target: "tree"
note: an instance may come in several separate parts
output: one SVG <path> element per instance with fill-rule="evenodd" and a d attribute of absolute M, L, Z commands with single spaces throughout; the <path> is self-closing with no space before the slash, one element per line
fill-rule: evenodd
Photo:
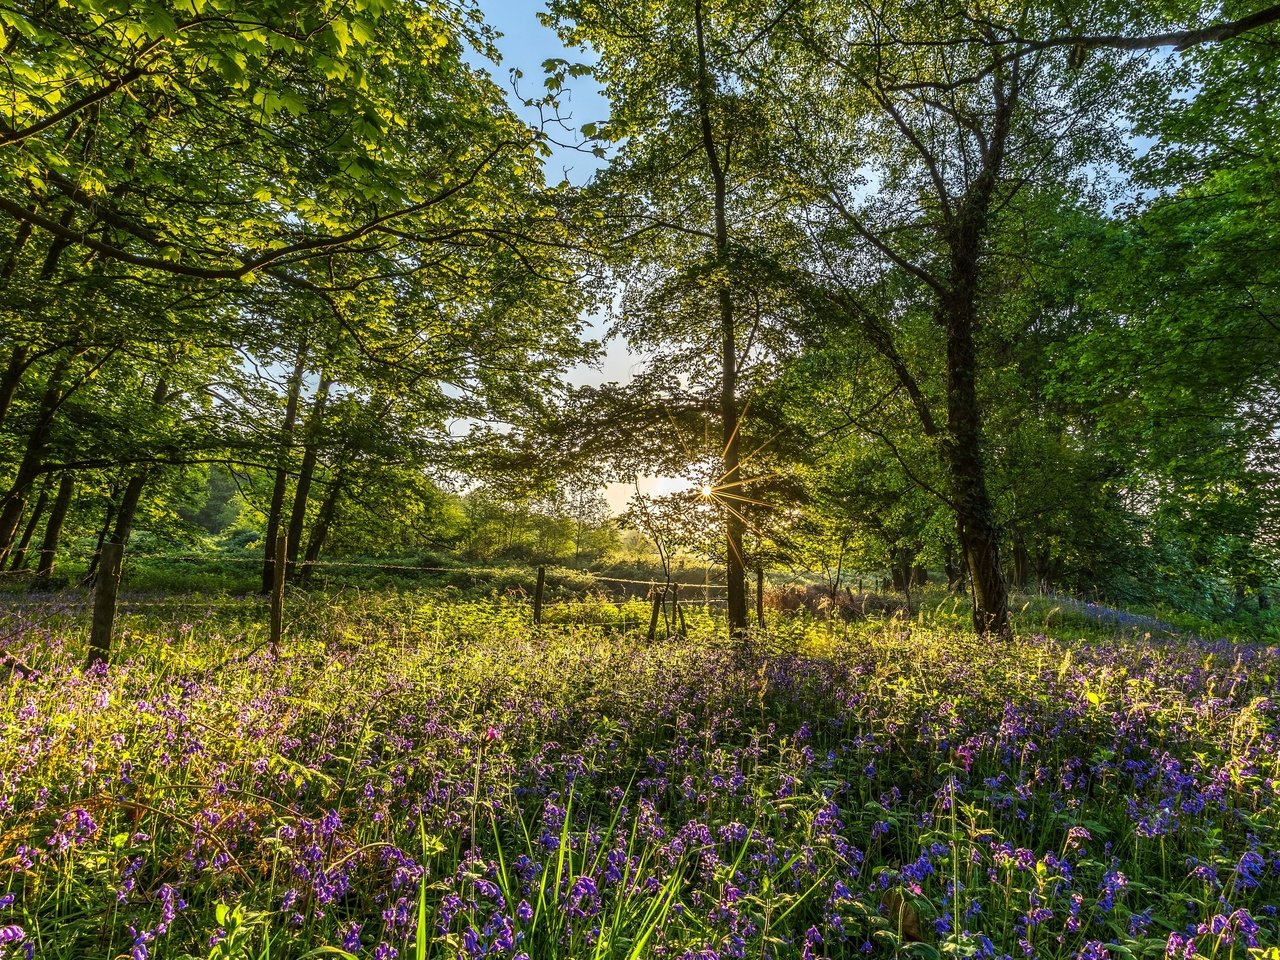
<path fill-rule="evenodd" d="M 508 422 L 592 347 L 577 338 L 579 303 L 571 239 L 559 199 L 541 180 L 541 134 L 518 119 L 486 72 L 468 63 L 467 46 L 493 56 L 489 31 L 469 4 L 374 1 L 357 5 L 181 4 L 86 1 L 5 12 L 2 54 L 14 83 L 0 122 L 0 324 L 6 347 L 0 370 L 0 443 L 15 450 L 0 507 L 0 554 L 14 538 L 31 491 L 50 473 L 76 471 L 109 492 L 102 536 L 126 539 L 159 469 L 217 462 L 272 474 L 266 527 L 290 530 L 290 559 L 321 551 L 375 449 L 401 466 L 458 444 L 443 442 L 451 417 Z M 386 414 L 364 449 L 340 429 L 351 405 Z M 180 347 L 208 362 L 194 366 L 164 351 Z M 167 428 L 164 443 L 155 442 L 143 421 Z M 439 475 L 454 464 L 436 459 Z"/>
<path fill-rule="evenodd" d="M 501 105 L 501 93 L 464 59 L 465 44 L 492 53 L 488 32 L 466 4 L 377 1 L 359 4 L 219 1 L 199 4 L 80 0 L 58 5 L 27 5 L 5 12 L 4 58 L 11 91 L 0 119 L 0 166 L 5 172 L 0 211 L 12 224 L 15 249 L 43 235 L 74 251 L 153 271 L 212 280 L 248 278 L 333 252 L 387 248 L 410 235 L 428 242 L 466 230 L 461 211 L 486 202 L 477 188 L 496 165 L 519 163 L 535 136 Z"/>
<path fill-rule="evenodd" d="M 1276 575 L 1277 490 L 1280 486 L 1280 406 L 1280 321 L 1275 170 L 1280 159 L 1276 108 L 1269 90 L 1280 50 L 1275 27 L 1255 30 L 1229 43 L 1197 47 L 1151 72 L 1132 95 L 1130 108 L 1142 133 L 1156 139 L 1151 149 L 1132 160 L 1133 176 L 1152 193 L 1145 202 L 1126 208 L 1103 239 L 1108 255 L 1089 270 L 1091 321 L 1059 356 L 1051 387 L 1099 422 L 1099 441 L 1120 464 L 1149 540 L 1165 548 L 1165 581 L 1173 590 L 1197 582 L 1200 596 L 1213 595 L 1224 582 L 1239 599 L 1260 595 L 1264 583 Z M 1179 603 L 1198 602 L 1183 593 Z"/>
<path fill-rule="evenodd" d="M 780 238 L 769 235 L 768 205 L 756 189 L 760 179 L 757 133 L 768 122 L 762 106 L 748 95 L 741 74 L 741 39 L 769 26 L 777 12 L 772 2 L 725 5 L 704 0 L 672 0 L 617 10 L 577 0 L 555 0 L 549 18 L 569 46 L 591 46 L 599 56 L 594 71 L 614 106 L 607 124 L 587 131 L 618 147 L 609 169 L 594 184 L 593 196 L 601 199 L 605 226 L 612 229 L 610 259 L 618 271 L 638 278 L 626 287 L 618 329 L 661 356 L 692 342 L 703 349 L 687 379 L 715 394 L 721 464 L 714 493 L 724 513 L 728 627 L 732 636 L 742 636 L 747 628 L 745 482 L 742 448 L 753 355 L 765 354 L 774 303 L 749 292 L 753 274 L 768 276 L 766 250 Z M 705 363 L 715 357 L 714 381 L 704 379 Z"/>

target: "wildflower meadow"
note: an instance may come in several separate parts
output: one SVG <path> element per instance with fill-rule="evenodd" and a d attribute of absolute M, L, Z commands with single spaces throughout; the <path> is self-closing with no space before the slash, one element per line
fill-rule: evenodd
<path fill-rule="evenodd" d="M 1276 957 L 1280 936 L 1280 682 L 1275 647 L 1148 632 L 1023 613 L 1012 643 L 978 643 L 942 605 L 930 615 L 847 624 L 780 615 L 745 648 L 729 646 L 713 616 L 690 607 L 686 635 L 645 642 L 642 602 L 562 604 L 559 619 L 535 628 L 522 602 L 354 593 L 299 601 L 287 643 L 274 653 L 263 641 L 262 607 L 248 601 L 137 601 L 123 617 L 116 662 L 82 673 L 86 611 L 67 600 L 10 601 L 0 619 L 8 665 L 0 680 L 0 955 L 9 958 L 510 958 L 841 958 L 848 957 L 1105 958 Z"/>

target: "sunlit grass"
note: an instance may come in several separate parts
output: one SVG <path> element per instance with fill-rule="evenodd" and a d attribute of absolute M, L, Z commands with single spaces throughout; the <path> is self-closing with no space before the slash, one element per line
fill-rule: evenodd
<path fill-rule="evenodd" d="M 136 603 L 122 619 L 118 658 L 107 675 L 81 675 L 85 611 L 48 600 L 4 615 L 5 650 L 40 673 L 0 685 L 0 922 L 9 955 L 52 957 L 438 957 L 832 957 L 892 954 L 1067 957 L 1199 955 L 1245 957 L 1250 944 L 1276 945 L 1280 881 L 1280 769 L 1274 649 L 1083 625 L 1041 603 L 1016 611 L 1020 639 L 1007 646 L 979 643 L 962 629 L 968 614 L 951 598 L 928 598 L 921 615 L 855 624 L 776 618 L 746 656 L 726 645 L 715 617 L 689 609 L 688 636 L 646 644 L 647 606 L 594 600 L 550 607 L 539 630 L 522 602 L 450 602 L 426 594 L 294 597 L 290 640 L 274 660 L 265 645 L 264 607 L 253 601 Z"/>

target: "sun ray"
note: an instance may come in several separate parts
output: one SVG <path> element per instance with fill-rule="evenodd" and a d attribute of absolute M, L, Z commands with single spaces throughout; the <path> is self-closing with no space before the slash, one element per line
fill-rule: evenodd
<path fill-rule="evenodd" d="M 687 445 L 675 419 L 670 406 L 664 406 L 664 412 L 672 428 L 672 433 L 681 447 L 683 453 L 687 460 L 692 462 L 696 459 L 693 453 Z"/>
<path fill-rule="evenodd" d="M 738 414 L 729 435 L 726 439 L 724 449 L 721 455 L 722 459 L 727 456 L 729 447 L 737 437 L 741 426 L 745 419 L 750 406 L 750 398 L 744 404 L 743 408 Z"/>

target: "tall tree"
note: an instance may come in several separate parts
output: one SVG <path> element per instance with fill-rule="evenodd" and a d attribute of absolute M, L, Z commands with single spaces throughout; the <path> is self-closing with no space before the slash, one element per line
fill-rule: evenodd
<path fill-rule="evenodd" d="M 770 311 L 749 295 L 753 274 L 768 274 L 769 247 L 782 241 L 770 234 L 768 206 L 758 189 L 761 178 L 757 140 L 768 119 L 743 86 L 741 41 L 758 30 L 767 32 L 781 6 L 767 1 L 730 5 L 702 0 L 673 0 L 616 9 L 577 0 L 557 0 L 550 5 L 551 17 L 568 45 L 593 47 L 599 58 L 594 70 L 613 106 L 608 123 L 588 132 L 618 147 L 612 163 L 594 186 L 594 196 L 602 199 L 604 223 L 612 230 L 612 263 L 619 276 L 629 276 L 618 327 L 637 345 L 665 358 L 691 343 L 706 351 L 685 374 L 691 386 L 714 390 L 719 426 L 719 469 L 713 492 L 724 513 L 728 627 L 733 636 L 744 636 L 747 626 L 746 558 L 744 548 L 747 473 L 743 463 L 744 419 L 752 360 L 767 352 Z M 714 379 L 706 378 L 706 361 L 715 357 Z"/>

